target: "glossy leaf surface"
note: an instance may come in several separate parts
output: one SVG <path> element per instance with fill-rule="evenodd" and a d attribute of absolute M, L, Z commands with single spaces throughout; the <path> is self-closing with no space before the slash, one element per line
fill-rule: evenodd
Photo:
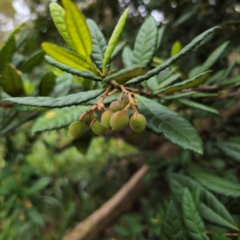
<path fill-rule="evenodd" d="M 73 52 L 58 46 L 54 44 L 44 42 L 42 45 L 43 50 L 51 57 L 61 63 L 73 68 L 80 70 L 85 70 L 94 71 L 94 70 L 93 66 L 84 59 L 83 59 Z"/>
<path fill-rule="evenodd" d="M 51 72 L 46 73 L 42 78 L 39 86 L 39 95 L 42 96 L 48 96 L 52 91 L 55 85 L 55 75 Z"/>
<path fill-rule="evenodd" d="M 42 51 L 40 51 L 38 52 L 31 57 L 21 66 L 20 70 L 25 73 L 31 71 L 35 66 L 39 65 L 44 58 L 44 52 Z"/>
<path fill-rule="evenodd" d="M 49 6 L 52 18 L 56 27 L 63 38 L 68 45 L 74 50 L 75 50 L 75 47 L 70 37 L 66 26 L 65 19 L 65 11 L 59 4 L 52 2 L 51 2 Z"/>
<path fill-rule="evenodd" d="M 24 95 L 24 92 L 23 83 L 21 79 L 21 72 L 20 72 L 11 64 L 7 64 L 4 69 L 0 78 L 0 84 L 3 88 L 4 91 L 11 96 L 19 96 Z"/>
<path fill-rule="evenodd" d="M 89 71 L 82 71 L 71 67 L 61 63 L 48 56 L 46 56 L 45 59 L 52 65 L 62 70 L 72 74 L 78 76 L 85 78 L 94 80 L 95 81 L 102 81 L 102 79 L 91 72 Z"/>
<path fill-rule="evenodd" d="M 65 23 L 70 37 L 72 42 L 73 43 L 78 54 L 82 55 L 83 56 L 90 62 L 90 55 L 92 51 L 92 42 L 91 35 L 89 30 L 85 19 L 83 15 L 78 9 L 74 3 L 73 4 L 71 0 L 62 0 L 62 3 L 64 7 L 66 13 L 65 14 Z"/>

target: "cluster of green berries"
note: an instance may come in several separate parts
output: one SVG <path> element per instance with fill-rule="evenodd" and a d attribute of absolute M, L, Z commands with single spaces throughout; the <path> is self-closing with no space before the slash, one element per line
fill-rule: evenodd
<path fill-rule="evenodd" d="M 133 115 L 129 118 L 128 112 L 125 107 L 127 106 L 129 102 L 127 96 L 121 100 L 116 100 L 111 103 L 108 109 L 104 109 L 99 120 L 96 118 L 92 112 L 87 112 L 81 115 L 78 121 L 73 121 L 69 127 L 69 131 L 70 135 L 74 138 L 78 138 L 82 136 L 86 130 L 90 127 L 94 133 L 98 135 L 102 135 L 107 132 L 112 130 L 117 131 L 121 131 L 129 124 L 131 128 L 134 132 L 141 132 L 145 130 L 146 126 L 146 121 L 145 117 L 141 114 L 137 112 L 133 113 Z"/>

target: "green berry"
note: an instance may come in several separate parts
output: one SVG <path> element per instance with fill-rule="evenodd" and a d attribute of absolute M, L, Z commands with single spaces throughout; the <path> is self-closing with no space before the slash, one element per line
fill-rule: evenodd
<path fill-rule="evenodd" d="M 128 97 L 124 97 L 122 100 L 122 102 L 121 102 L 124 109 L 127 105 L 128 105 L 129 101 Z"/>
<path fill-rule="evenodd" d="M 80 138 L 87 129 L 87 127 L 83 122 L 79 121 L 75 121 L 71 123 L 69 127 L 69 131 L 70 135 L 74 138 Z"/>
<path fill-rule="evenodd" d="M 145 130 L 147 122 L 146 123 L 146 119 L 142 114 L 138 114 L 136 115 L 132 115 L 130 119 L 129 124 L 131 128 L 134 132 L 141 132 Z"/>
<path fill-rule="evenodd" d="M 111 116 L 112 118 L 113 112 L 111 110 L 107 110 L 104 112 L 103 113 L 101 117 L 101 121 L 102 125 L 103 125 L 107 128 L 110 128 L 111 127 L 110 122 Z"/>
<path fill-rule="evenodd" d="M 114 101 L 110 104 L 109 109 L 110 110 L 113 112 L 116 112 L 122 110 L 123 108 L 122 102 L 120 100 L 116 100 Z"/>
<path fill-rule="evenodd" d="M 129 121 L 129 117 L 127 111 L 123 110 L 121 111 L 115 112 L 112 116 L 110 120 L 110 124 L 113 129 L 113 130 L 120 131 L 124 129 L 127 125 Z"/>
<path fill-rule="evenodd" d="M 91 127 L 93 132 L 98 135 L 103 135 L 106 131 L 107 129 L 103 124 L 96 120 L 92 125 Z"/>
<path fill-rule="evenodd" d="M 87 114 L 83 113 L 80 117 L 81 121 L 82 122 L 88 126 L 89 126 L 92 121 L 92 118 L 90 114 L 88 112 Z M 81 120 L 81 118 L 84 114 L 84 116 Z"/>

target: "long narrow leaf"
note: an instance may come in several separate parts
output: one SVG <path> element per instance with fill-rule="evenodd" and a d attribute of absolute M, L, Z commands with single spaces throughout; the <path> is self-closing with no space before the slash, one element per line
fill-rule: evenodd
<path fill-rule="evenodd" d="M 169 59 L 161 65 L 158 66 L 147 73 L 145 75 L 137 77 L 129 81 L 127 84 L 134 84 L 148 79 L 153 76 L 157 74 L 169 66 L 187 53 L 193 49 L 205 38 L 210 34 L 217 30 L 221 29 L 221 27 L 217 27 L 214 27 L 204 32 L 195 38 L 191 43 L 186 46 L 177 54 Z"/>
<path fill-rule="evenodd" d="M 20 72 L 11 64 L 7 64 L 4 69 L 0 78 L 0 84 L 3 88 L 3 90 L 11 96 L 19 96 L 24 95 L 24 92 L 23 83 L 21 79 L 21 72 Z"/>
<path fill-rule="evenodd" d="M 73 106 L 71 107 L 67 107 L 59 109 L 52 109 L 48 111 L 38 118 L 34 123 L 31 130 L 34 133 L 48 130 L 52 130 L 57 129 L 68 126 L 69 125 L 74 121 L 78 120 L 79 116 L 90 108 L 86 106 Z"/>
<path fill-rule="evenodd" d="M 179 83 L 177 83 L 169 87 L 165 88 L 158 92 L 167 93 L 172 93 L 170 92 L 178 91 L 190 88 L 199 86 L 201 84 L 206 80 L 208 76 L 211 71 L 207 71 L 207 72 L 202 73 L 190 79 L 183 81 Z"/>
<path fill-rule="evenodd" d="M 139 112 L 145 116 L 147 120 L 147 128 L 159 136 L 162 132 L 165 138 L 184 149 L 189 149 L 202 154 L 203 150 L 202 146 L 202 142 L 197 132 L 191 124 L 186 120 L 175 112 L 168 108 L 154 101 L 144 97 L 135 94 L 136 99 L 139 101 L 138 106 Z"/>
<path fill-rule="evenodd" d="M 68 95 L 63 97 L 54 98 L 50 97 L 27 97 L 19 98 L 21 97 L 11 98 L 6 98 L 2 100 L 7 101 L 23 105 L 33 106 L 42 107 L 47 107 L 52 108 L 56 107 L 60 108 L 69 106 L 78 105 L 86 102 L 92 99 L 94 99 L 101 94 L 104 90 L 100 89 L 101 90 L 92 90 L 75 94 Z"/>
<path fill-rule="evenodd" d="M 122 59 L 124 67 L 127 68 L 132 66 L 132 50 L 127 46 L 125 47 L 124 48 L 122 54 Z"/>
<path fill-rule="evenodd" d="M 61 63 L 48 56 L 45 56 L 46 61 L 52 65 L 62 70 L 77 76 L 83 77 L 87 79 L 91 79 L 95 81 L 102 81 L 102 79 L 91 72 L 89 71 L 82 71 L 71 67 Z"/>
<path fill-rule="evenodd" d="M 62 0 L 62 3 L 66 12 L 65 17 L 65 21 L 69 36 L 70 36 L 71 40 L 74 45 L 77 52 L 78 53 L 83 56 L 90 62 L 91 62 L 90 57 L 90 55 L 92 51 L 92 42 L 91 35 L 89 30 L 85 19 L 81 12 L 78 9 L 74 3 L 73 4 L 71 0 Z"/>
<path fill-rule="evenodd" d="M 182 196 L 182 202 L 181 202 L 183 213 L 183 219 L 188 233 L 192 240 L 207 240 L 209 239 L 206 234 L 205 232 L 205 228 L 204 223 L 199 214 L 196 207 L 192 197 L 191 194 L 187 188 L 186 187 L 183 191 Z"/>
<path fill-rule="evenodd" d="M 182 223 L 176 208 L 172 200 L 170 202 L 167 209 L 166 215 L 161 228 L 161 232 L 160 239 L 165 240 L 182 240 L 186 239 L 184 235 Z"/>
<path fill-rule="evenodd" d="M 74 50 L 76 50 L 76 49 L 70 37 L 66 26 L 65 19 L 65 11 L 59 4 L 52 2 L 49 6 L 52 18 L 56 27 L 63 38 L 68 45 Z"/>
<path fill-rule="evenodd" d="M 44 58 L 44 52 L 42 51 L 40 51 L 38 52 L 31 57 L 21 66 L 20 70 L 25 73 L 31 71 L 35 66 L 39 65 Z"/>
<path fill-rule="evenodd" d="M 217 114 L 219 114 L 219 112 L 214 108 L 207 106 L 203 104 L 198 103 L 194 101 L 192 101 L 188 99 L 179 99 L 178 101 L 185 105 L 189 106 L 190 107 L 191 107 L 205 111 Z"/>
<path fill-rule="evenodd" d="M 103 83 L 107 83 L 111 81 L 111 80 L 115 80 L 117 83 L 122 84 L 123 84 L 130 79 L 136 76 L 142 75 L 146 73 L 147 72 L 147 68 L 142 66 L 135 66 L 131 67 L 128 68 L 124 69 L 123 69 L 111 75 L 110 75 L 103 80 Z"/>
<path fill-rule="evenodd" d="M 190 169 L 189 174 L 194 178 L 201 184 L 208 189 L 216 193 L 229 197 L 237 198 L 240 197 L 240 184 L 230 181 L 212 174 L 198 170 L 194 169 Z"/>
<path fill-rule="evenodd" d="M 155 17 L 150 16 L 143 24 L 140 29 L 136 39 L 133 51 L 133 54 L 132 61 L 134 65 L 138 65 L 140 64 L 144 66 L 147 66 L 151 61 L 155 53 L 157 42 L 158 35 L 156 22 L 154 18 Z"/>
<path fill-rule="evenodd" d="M 217 142 L 215 145 L 228 157 L 233 160 L 237 162 L 240 162 L 240 145 L 239 143 L 227 142 Z"/>
<path fill-rule="evenodd" d="M 3 47 L 1 50 L 0 55 L 0 63 L 1 61 L 0 68 L 0 75 L 8 62 L 9 63 L 10 63 L 13 56 L 15 50 L 15 46 L 16 42 L 14 36 L 13 36 L 9 38 L 8 38 Z"/>
<path fill-rule="evenodd" d="M 238 229 L 233 219 L 230 214 L 227 210 L 225 206 L 210 192 L 200 185 L 199 183 L 192 179 L 188 177 L 184 176 L 180 174 L 174 174 L 172 173 L 168 175 L 168 183 L 169 181 L 171 191 L 177 199 L 179 201 L 181 201 L 181 196 L 185 186 L 186 187 L 191 191 L 193 191 L 197 188 L 201 189 L 200 190 L 200 213 L 204 220 L 205 220 L 213 224 L 233 229 L 238 230 Z"/>
<path fill-rule="evenodd" d="M 103 72 L 104 74 L 106 70 L 106 66 L 109 61 L 119 38 L 121 33 L 122 33 L 124 27 L 127 19 L 129 9 L 126 9 L 119 20 L 113 32 L 108 44 L 106 51 L 104 55 L 103 64 Z"/>
<path fill-rule="evenodd" d="M 101 72 L 102 70 L 103 64 L 102 66 L 105 51 L 106 51 L 107 46 L 106 41 L 104 36 L 94 21 L 88 18 L 87 23 L 89 27 L 92 38 L 92 43 L 93 47 L 91 55 L 93 61 L 96 65 Z"/>
<path fill-rule="evenodd" d="M 73 52 L 58 46 L 57 45 L 45 42 L 46 43 L 42 43 L 42 47 L 45 52 L 51 57 L 59 62 L 71 67 L 81 70 L 87 70 L 95 72 L 94 67 L 89 63 L 85 60 L 83 59 Z"/>

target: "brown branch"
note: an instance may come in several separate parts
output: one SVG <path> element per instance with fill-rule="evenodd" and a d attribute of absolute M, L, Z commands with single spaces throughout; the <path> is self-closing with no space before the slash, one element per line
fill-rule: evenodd
<path fill-rule="evenodd" d="M 63 240 L 90 240 L 94 238 L 98 233 L 104 229 L 123 212 L 127 205 L 133 201 L 142 191 L 144 187 L 142 180 L 148 171 L 149 167 L 145 165 L 140 168 L 122 188 L 109 200 L 91 215 L 86 219 L 78 224 L 75 228 L 66 234 Z"/>

